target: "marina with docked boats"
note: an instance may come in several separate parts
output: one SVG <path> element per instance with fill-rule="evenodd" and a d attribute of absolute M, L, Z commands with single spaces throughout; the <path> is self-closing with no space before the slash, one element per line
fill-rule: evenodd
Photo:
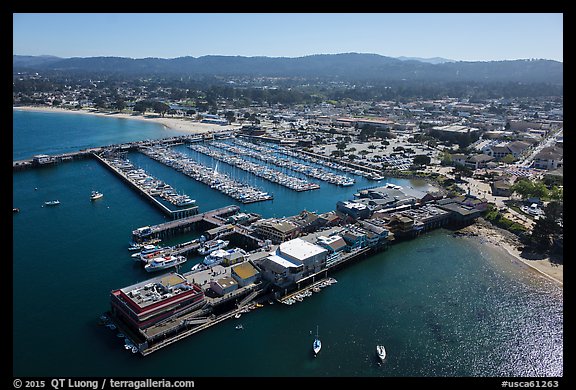
<path fill-rule="evenodd" d="M 110 297 L 110 309 L 101 319 L 103 324 L 115 329 L 124 337 L 126 349 L 146 355 L 228 319 L 275 302 L 291 305 L 335 282 L 333 273 L 344 266 L 386 249 L 393 242 L 416 237 L 429 230 L 451 224 L 460 225 L 472 222 L 484 208 L 486 203 L 472 197 L 450 198 L 386 183 L 382 186 L 374 172 L 330 164 L 301 153 L 296 154 L 280 146 L 260 143 L 254 144 L 236 139 L 228 142 L 208 141 L 201 145 L 202 139 L 176 139 L 100 148 L 91 152 L 92 156 L 169 217 L 171 221 L 134 229 L 130 246 L 134 260 L 142 264 L 145 270 L 156 275 L 144 281 L 112 290 Z M 252 213 L 242 213 L 239 206 L 232 205 L 200 213 L 199 206 L 191 196 L 181 193 L 169 184 L 154 177 L 131 162 L 126 156 L 127 150 L 137 151 L 244 204 L 272 200 L 273 195 L 246 182 L 242 182 L 203 164 L 194 155 L 176 151 L 173 147 L 187 143 L 191 152 L 210 156 L 220 163 L 234 166 L 298 192 L 321 187 L 283 172 L 287 170 L 313 178 L 323 177 L 327 185 L 348 186 L 354 183 L 353 175 L 362 175 L 375 181 L 376 186 L 358 190 L 353 199 L 338 200 L 334 210 L 324 213 L 305 211 L 290 217 L 264 219 Z M 161 241 L 189 232 L 202 232 L 202 237 L 171 246 L 163 246 Z M 204 256 L 203 260 L 186 273 L 178 271 L 191 254 Z M 281 167 L 283 171 L 267 168 L 267 163 Z"/>

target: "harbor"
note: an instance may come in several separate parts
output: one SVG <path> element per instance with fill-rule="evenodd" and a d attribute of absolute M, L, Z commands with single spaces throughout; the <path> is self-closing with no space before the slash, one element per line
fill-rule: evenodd
<path fill-rule="evenodd" d="M 178 200 L 193 203 L 189 196 L 180 193 L 164 181 L 155 178 L 123 156 L 126 151 L 118 147 L 105 149 L 92 156 L 170 217 L 171 221 L 139 227 L 133 230 L 131 239 L 134 244 L 169 240 L 192 233 L 202 233 L 203 237 L 159 248 L 157 253 L 141 261 L 146 271 L 156 262 L 167 262 L 165 273 L 110 292 L 111 308 L 105 315 L 107 325 L 113 325 L 125 338 L 125 347 L 146 356 L 182 339 L 230 319 L 236 319 L 250 310 L 274 302 L 290 305 L 301 301 L 335 282 L 333 274 L 343 268 L 385 251 L 394 243 L 416 238 L 425 232 L 450 225 L 465 225 L 473 222 L 482 210 L 483 202 L 473 205 L 477 211 L 471 212 L 469 208 L 473 199 L 444 199 L 432 197 L 425 193 L 390 184 L 361 189 L 350 199 L 339 200 L 332 211 L 321 215 L 304 211 L 299 215 L 277 219 L 264 219 L 254 214 L 239 219 L 241 208 L 235 204 L 199 213 L 197 205 L 171 210 L 166 204 L 178 206 Z M 292 154 L 291 159 L 272 163 L 275 153 L 291 154 L 275 147 L 259 145 L 253 147 L 242 141 L 234 141 L 230 144 L 212 141 L 204 145 L 197 143 L 187 148 L 258 176 L 297 192 L 306 190 L 309 183 L 239 157 L 243 156 L 312 176 L 323 176 L 327 182 L 343 187 L 353 184 L 346 176 L 333 175 L 311 164 L 322 165 L 301 154 Z M 227 195 L 245 204 L 271 199 L 268 193 L 237 181 L 170 147 L 186 144 L 174 140 L 166 144 L 159 141 L 129 148 Z M 230 249 L 222 250 L 223 257 L 214 264 L 207 265 L 209 254 L 189 271 L 180 271 L 181 265 L 188 258 L 202 254 L 201 248 L 225 239 Z M 341 166 L 326 166 L 360 176 L 364 172 Z M 239 257 L 227 258 L 234 253 L 242 253 Z M 299 163 L 296 159 L 307 161 L 310 165 Z"/>
<path fill-rule="evenodd" d="M 336 281 L 331 275 L 343 268 L 386 250 L 394 243 L 419 237 L 422 233 L 438 228 L 472 223 L 478 214 L 471 213 L 455 200 L 451 203 L 439 202 L 423 197 L 407 208 L 401 204 L 381 211 L 368 209 L 360 198 L 355 201 L 338 202 L 334 215 L 341 222 L 334 224 L 332 218 L 322 217 L 312 230 L 273 245 L 273 231 L 259 229 L 262 221 L 258 220 L 245 228 L 255 245 L 247 251 L 236 249 L 222 252 L 224 257 L 213 265 L 194 266 L 190 272 L 173 272 L 111 292 L 111 309 L 105 317 L 124 334 L 133 335 L 128 344 L 136 346 L 138 351 L 145 356 L 177 341 L 229 319 L 240 317 L 247 307 L 255 308 L 274 301 L 288 305 L 301 301 Z M 137 242 L 145 238 L 159 238 L 162 233 L 181 231 L 208 219 L 220 228 L 223 224 L 223 216 L 232 216 L 239 211 L 238 207 L 229 206 L 183 220 L 171 222 L 152 227 L 137 228 L 133 233 L 133 240 Z M 286 224 L 301 221 L 301 215 L 286 218 L 282 221 L 269 222 L 267 226 L 280 228 Z M 402 186 L 387 185 L 371 190 L 380 193 L 402 193 Z M 234 251 L 241 251 L 241 256 L 227 259 Z M 360 197 L 369 194 L 361 191 Z M 141 320 L 135 320 L 145 313 Z M 161 306 L 152 302 L 162 302 Z"/>
<path fill-rule="evenodd" d="M 319 184 L 307 182 L 307 180 L 301 179 L 267 167 L 262 165 L 251 162 L 234 155 L 222 153 L 203 145 L 191 145 L 187 146 L 192 150 L 205 154 L 215 159 L 226 163 L 230 165 L 234 166 L 270 181 L 299 192 L 312 190 L 320 188 Z"/>
<path fill-rule="evenodd" d="M 162 211 L 166 215 L 173 219 L 177 219 L 198 213 L 198 206 L 191 206 L 196 203 L 187 196 L 182 194 L 176 194 L 173 190 L 171 186 L 152 177 L 145 173 L 144 169 L 137 169 L 126 159 L 118 157 L 116 154 L 107 152 L 100 155 L 94 153 L 94 157 L 108 168 L 146 199 Z M 170 209 L 157 198 L 157 196 L 167 199 L 176 206 L 181 206 L 186 207 L 175 210 Z"/>
<path fill-rule="evenodd" d="M 274 199 L 272 195 L 266 192 L 250 186 L 246 183 L 239 182 L 230 178 L 225 174 L 218 172 L 195 161 L 184 154 L 170 150 L 164 147 L 156 146 L 158 147 L 141 149 L 142 153 L 190 177 L 207 185 L 211 188 L 219 191 L 232 198 L 246 204 Z"/>
<path fill-rule="evenodd" d="M 193 336 L 167 337 L 167 344 L 144 357 L 128 345 L 118 330 L 98 325 L 98 315 L 110 309 L 110 292 L 163 275 L 147 273 L 130 259 L 126 248 L 133 230 L 166 222 L 166 216 L 94 158 L 89 156 L 42 168 L 14 170 L 14 198 L 19 212 L 14 214 L 14 344 L 18 346 L 13 355 L 15 375 L 148 376 L 150 372 L 167 376 L 223 376 L 222 365 L 227 366 L 225 376 L 261 375 L 288 376 L 348 375 L 353 376 L 474 375 L 479 372 L 497 375 L 552 375 L 562 371 L 562 290 L 534 279 L 533 275 L 486 244 L 475 245 L 471 238 L 454 238 L 444 223 L 413 234 L 415 239 L 398 239 L 386 250 L 370 253 L 327 273 L 339 282 L 308 296 L 302 283 L 303 302 L 296 301 L 297 289 L 288 291 L 297 303 L 288 306 L 273 299 L 259 301 L 259 296 L 228 317 L 218 315 L 218 326 L 210 326 L 211 321 L 194 328 L 193 323 L 211 315 L 188 318 Z M 335 209 L 337 201 L 354 199 L 353 194 L 374 185 L 358 176 L 356 187 L 325 186 L 315 191 L 300 193 L 271 184 L 262 188 L 274 194 L 274 202 L 238 203 L 239 212 L 258 213 L 264 219 L 298 215 L 303 208 L 321 215 Z M 229 197 L 171 169 L 157 169 L 158 164 L 135 149 L 128 151 L 131 162 L 196 199 L 203 211 L 218 209 L 230 204 Z M 168 236 L 161 242 L 170 247 L 192 241 L 205 229 L 211 230 L 211 224 Z M 311 355 L 311 344 L 318 324 L 324 348 L 316 360 Z M 201 259 L 193 249 L 177 272 L 185 274 Z M 388 354 L 385 367 L 378 366 L 373 346 L 385 343 Z M 407 179 L 388 179 L 406 190 L 416 185 Z M 90 190 L 97 189 L 106 194 L 100 201 L 89 202 Z M 515 365 L 503 367 L 495 363 L 494 354 Z M 49 199 L 60 199 L 58 207 L 41 207 Z M 204 359 L 190 361 L 190 355 L 201 350 Z M 398 218 L 397 224 L 408 229 L 408 222 Z M 35 293 L 29 289 L 31 279 L 35 281 Z M 69 128 L 75 125 L 59 123 L 59 128 Z M 61 115 L 68 121 L 77 116 Z M 211 166 L 207 158 L 202 164 Z"/>
<path fill-rule="evenodd" d="M 211 146 L 241 155 L 250 157 L 259 160 L 284 168 L 288 168 L 292 170 L 306 175 L 316 179 L 343 186 L 349 186 L 355 183 L 355 179 L 345 176 L 336 174 L 324 169 L 305 164 L 286 158 L 280 157 L 274 154 L 274 149 L 259 146 L 235 139 L 234 145 L 230 145 L 220 142 L 212 142 Z"/>

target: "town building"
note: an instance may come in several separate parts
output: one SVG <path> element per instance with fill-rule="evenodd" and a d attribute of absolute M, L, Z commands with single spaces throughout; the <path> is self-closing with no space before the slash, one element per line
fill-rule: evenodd
<path fill-rule="evenodd" d="M 223 296 L 227 294 L 232 292 L 238 288 L 238 283 L 235 279 L 230 276 L 226 276 L 210 282 L 210 287 L 217 295 Z"/>
<path fill-rule="evenodd" d="M 245 261 L 231 268 L 231 277 L 235 279 L 240 287 L 244 287 L 258 282 L 260 278 L 260 273 L 253 264 L 249 261 Z"/>
<path fill-rule="evenodd" d="M 361 203 L 349 201 L 338 201 L 336 205 L 336 209 L 341 212 L 351 217 L 356 220 L 370 217 L 371 212 L 367 205 Z"/>
<path fill-rule="evenodd" d="M 313 272 L 317 272 L 324 267 L 324 263 L 328 252 L 326 249 L 298 238 L 287 241 L 280 244 L 276 252 L 277 255 L 294 262 L 304 264 L 304 273 Z"/>
<path fill-rule="evenodd" d="M 534 158 L 533 163 L 534 168 L 550 170 L 554 170 L 563 165 L 563 149 L 556 147 L 546 147 L 541 150 Z"/>
<path fill-rule="evenodd" d="M 319 236 L 317 241 L 318 245 L 319 245 L 327 249 L 330 254 L 343 251 L 348 249 L 348 245 L 341 235 L 334 235 L 329 237 L 323 236 Z"/>
<path fill-rule="evenodd" d="M 200 306 L 205 303 L 205 296 L 201 287 L 188 281 L 185 277 L 177 273 L 169 273 L 123 288 L 111 291 L 111 306 L 112 312 L 117 318 L 136 331 L 147 328 L 169 317 L 185 311 L 189 311 Z"/>
<path fill-rule="evenodd" d="M 277 244 L 287 240 L 295 238 L 299 233 L 299 226 L 288 220 L 281 220 L 272 218 L 270 219 L 264 219 L 256 222 L 252 225 L 255 230 L 255 234 L 266 239 L 268 239 Z"/>

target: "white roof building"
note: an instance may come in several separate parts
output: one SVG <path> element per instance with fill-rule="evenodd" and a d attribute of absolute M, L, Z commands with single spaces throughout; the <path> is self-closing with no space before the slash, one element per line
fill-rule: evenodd
<path fill-rule="evenodd" d="M 314 244 L 310 243 L 299 238 L 295 238 L 297 239 L 290 240 L 280 244 L 278 250 L 279 254 L 285 257 L 299 261 L 303 263 L 309 259 L 326 253 L 326 249 Z"/>

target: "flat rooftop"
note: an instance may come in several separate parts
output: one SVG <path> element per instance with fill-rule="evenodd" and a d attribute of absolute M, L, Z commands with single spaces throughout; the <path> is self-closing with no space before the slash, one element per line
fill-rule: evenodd
<path fill-rule="evenodd" d="M 315 256 L 322 253 L 327 252 L 327 250 L 319 246 L 303 240 L 299 238 L 295 238 L 297 239 L 290 240 L 280 244 L 279 247 L 279 251 L 282 253 L 290 256 L 297 259 L 302 260 Z"/>
<path fill-rule="evenodd" d="M 141 309 L 143 310 L 150 306 L 162 301 L 186 293 L 194 287 L 188 282 L 186 278 L 179 274 L 175 273 L 171 273 L 163 275 L 120 289 L 125 295 Z"/>

